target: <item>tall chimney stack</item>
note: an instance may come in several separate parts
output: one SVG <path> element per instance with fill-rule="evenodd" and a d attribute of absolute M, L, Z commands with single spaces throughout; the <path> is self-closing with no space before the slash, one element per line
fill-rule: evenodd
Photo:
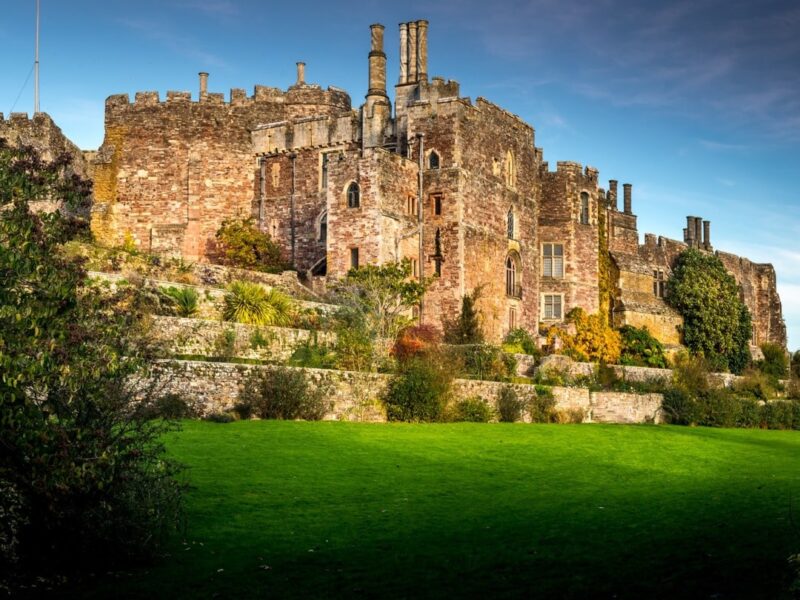
<path fill-rule="evenodd" d="M 296 63 L 297 69 L 297 79 L 295 85 L 300 86 L 305 85 L 305 66 L 306 66 L 305 62 L 300 61 Z"/>
<path fill-rule="evenodd" d="M 684 240 L 686 244 L 691 248 L 694 244 L 694 234 L 695 230 L 694 223 L 694 217 L 690 216 L 686 216 L 687 226 L 684 230 Z"/>
<path fill-rule="evenodd" d="M 618 209 L 618 180 L 609 180 L 609 191 L 608 196 L 610 207 L 611 205 L 612 210 L 617 211 Z"/>
<path fill-rule="evenodd" d="M 427 64 L 428 60 L 427 47 L 427 38 L 428 20 L 419 20 L 417 24 L 417 78 L 421 81 L 427 81 Z"/>
<path fill-rule="evenodd" d="M 408 79 L 408 23 L 400 23 L 399 27 L 400 47 L 400 73 L 399 84 L 405 84 Z"/>
<path fill-rule="evenodd" d="M 208 72 L 199 72 L 199 97 L 202 99 L 207 97 L 208 91 Z"/>
<path fill-rule="evenodd" d="M 628 183 L 623 183 L 624 197 L 624 214 L 632 214 L 632 184 Z"/>
<path fill-rule="evenodd" d="M 704 240 L 704 248 L 709 251 L 713 250 L 712 249 L 710 238 L 710 220 L 703 220 Z"/>
<path fill-rule="evenodd" d="M 696 217 L 694 222 L 695 226 L 695 233 L 694 238 L 698 247 L 702 247 L 702 217 Z"/>
<path fill-rule="evenodd" d="M 368 101 L 371 96 L 388 97 L 386 91 L 386 55 L 383 49 L 384 26 L 380 24 L 374 24 L 370 26 L 371 36 L 371 49 L 369 55 L 369 87 L 367 95 Z"/>
<path fill-rule="evenodd" d="M 417 50 L 417 41 L 418 27 L 416 22 L 408 22 L 408 72 L 407 83 L 413 83 L 418 81 L 418 73 L 417 69 L 418 65 Z"/>

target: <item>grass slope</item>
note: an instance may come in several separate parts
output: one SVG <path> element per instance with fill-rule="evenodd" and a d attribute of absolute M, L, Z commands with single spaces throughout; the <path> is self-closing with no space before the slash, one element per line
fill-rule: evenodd
<path fill-rule="evenodd" d="M 800 493 L 800 434 L 795 432 L 639 426 L 462 424 L 431 425 L 276 422 L 259 421 L 228 424 L 185 422 L 183 431 L 169 438 L 171 454 L 189 465 L 188 532 L 162 564 L 114 581 L 100 581 L 91 594 L 149 598 L 270 597 L 454 597 L 655 598 L 776 598 L 787 584 L 786 557 L 800 550 L 800 537 L 791 523 L 790 498 Z"/>

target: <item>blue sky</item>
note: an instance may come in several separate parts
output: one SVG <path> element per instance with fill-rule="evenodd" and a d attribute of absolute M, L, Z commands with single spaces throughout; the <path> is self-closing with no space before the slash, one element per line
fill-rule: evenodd
<path fill-rule="evenodd" d="M 688 213 L 712 220 L 712 241 L 716 247 L 775 265 L 792 348 L 800 347 L 800 193 L 795 185 L 800 170 L 800 5 L 796 1 L 700 0 L 645 2 L 638 0 L 573 0 L 429 2 L 328 1 L 140 0 L 136 2 L 42 0 L 41 106 L 82 149 L 96 148 L 102 141 L 104 100 L 108 95 L 146 90 L 197 90 L 197 71 L 210 72 L 209 90 L 227 92 L 232 86 L 252 90 L 254 83 L 284 87 L 294 82 L 296 60 L 307 61 L 306 80 L 347 89 L 356 106 L 362 102 L 367 82 L 368 24 L 385 23 L 390 85 L 397 77 L 398 22 L 425 18 L 429 20 L 429 73 L 459 80 L 463 96 L 485 96 L 533 124 L 548 161 L 574 160 L 600 168 L 601 182 L 613 178 L 633 184 L 634 211 L 639 214 L 640 232 L 652 232 L 679 239 Z M 35 0 L 9 0 L 0 14 L 0 112 L 15 111 L 33 111 L 33 82 L 22 87 L 33 65 Z"/>

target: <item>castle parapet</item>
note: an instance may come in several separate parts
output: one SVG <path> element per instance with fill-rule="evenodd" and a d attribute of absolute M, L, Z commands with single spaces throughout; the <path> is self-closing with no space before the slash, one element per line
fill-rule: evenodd
<path fill-rule="evenodd" d="M 336 117 L 311 117 L 260 125 L 253 130 L 251 134 L 254 150 L 258 154 L 269 154 L 297 148 L 325 146 L 347 143 L 358 140 L 358 120 L 354 112 Z"/>

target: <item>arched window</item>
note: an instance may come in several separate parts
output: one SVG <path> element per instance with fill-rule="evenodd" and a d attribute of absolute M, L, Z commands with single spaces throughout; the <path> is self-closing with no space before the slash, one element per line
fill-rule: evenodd
<path fill-rule="evenodd" d="M 581 192 L 580 197 L 581 202 L 580 209 L 580 224 L 589 224 L 590 220 L 589 195 L 587 192 Z"/>
<path fill-rule="evenodd" d="M 360 207 L 360 190 L 358 184 L 353 182 L 347 187 L 347 204 L 348 208 L 356 208 Z"/>
<path fill-rule="evenodd" d="M 327 223 L 328 219 L 327 210 L 324 210 L 320 216 L 318 222 L 318 241 L 324 244 L 327 240 Z"/>
<path fill-rule="evenodd" d="M 510 208 L 507 214 L 507 235 L 508 239 L 516 239 L 515 232 L 515 218 L 513 208 Z"/>
<path fill-rule="evenodd" d="M 505 175 L 506 185 L 512 188 L 516 186 L 516 168 L 513 154 L 510 149 L 506 154 L 505 169 Z"/>
<path fill-rule="evenodd" d="M 436 151 L 432 151 L 429 156 L 428 165 L 430 169 L 440 169 L 440 157 Z"/>
<path fill-rule="evenodd" d="M 507 256 L 505 267 L 506 281 L 506 295 L 510 297 L 519 297 L 516 279 L 516 264 L 514 260 L 511 256 Z"/>

